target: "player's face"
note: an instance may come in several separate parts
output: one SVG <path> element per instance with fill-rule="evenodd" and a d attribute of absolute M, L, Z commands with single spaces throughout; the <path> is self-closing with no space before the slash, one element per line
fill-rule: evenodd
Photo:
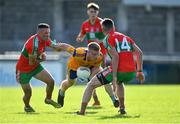
<path fill-rule="evenodd" d="M 42 40 L 47 41 L 50 37 L 50 29 L 48 28 L 43 28 L 39 29 L 38 33 Z"/>
<path fill-rule="evenodd" d="M 98 51 L 93 50 L 89 49 L 88 52 L 87 57 L 89 60 L 93 60 L 97 59 L 98 55 L 99 57 L 100 52 Z"/>
<path fill-rule="evenodd" d="M 88 15 L 90 19 L 95 19 L 98 15 L 99 11 L 94 9 L 95 8 L 89 8 L 87 12 Z"/>
<path fill-rule="evenodd" d="M 107 35 L 107 31 L 106 33 L 102 24 L 102 33 L 103 31 L 104 35 Z"/>

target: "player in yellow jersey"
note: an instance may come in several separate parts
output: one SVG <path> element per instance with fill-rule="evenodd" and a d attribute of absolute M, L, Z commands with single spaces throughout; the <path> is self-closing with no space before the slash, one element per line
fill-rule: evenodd
<path fill-rule="evenodd" d="M 77 70 L 80 66 L 89 67 L 91 70 L 90 80 L 95 74 L 102 70 L 101 66 L 100 66 L 103 60 L 103 56 L 100 51 L 100 47 L 98 43 L 92 42 L 90 43 L 89 43 L 87 48 L 83 47 L 75 48 L 69 44 L 61 43 L 61 50 L 66 51 L 71 54 L 71 56 L 68 61 L 67 78 L 61 82 L 61 84 L 58 95 L 58 102 L 62 107 L 64 104 L 65 91 L 75 83 L 77 76 L 76 72 Z M 106 91 L 111 98 L 112 101 L 115 107 L 119 107 L 119 103 L 112 91 L 111 85 L 105 85 L 105 87 Z"/>

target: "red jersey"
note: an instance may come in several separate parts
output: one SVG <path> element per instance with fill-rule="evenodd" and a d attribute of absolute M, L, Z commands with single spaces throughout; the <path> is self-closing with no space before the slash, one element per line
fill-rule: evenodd
<path fill-rule="evenodd" d="M 29 65 L 29 54 L 37 54 L 38 56 L 43 52 L 45 51 L 45 47 L 47 46 L 51 46 L 52 42 L 50 39 L 48 41 L 44 41 L 39 37 L 40 36 L 36 34 L 32 36 L 26 41 L 26 43 L 24 45 L 22 50 L 21 53 L 20 57 L 16 65 L 16 70 L 18 70 L 22 72 L 29 72 L 34 70 L 39 64 Z"/>
<path fill-rule="evenodd" d="M 118 53 L 119 57 L 118 72 L 132 72 L 136 71 L 136 66 L 135 61 L 133 55 L 133 49 L 132 45 L 135 43 L 132 39 L 127 36 L 126 36 L 123 34 L 116 32 L 113 31 L 109 33 L 105 38 L 103 42 L 105 46 L 106 49 L 109 50 L 113 47 L 115 48 Z M 111 66 L 112 68 L 112 65 Z"/>
<path fill-rule="evenodd" d="M 100 23 L 102 19 L 98 17 L 97 17 L 94 24 L 92 25 L 89 20 L 84 21 L 81 28 L 81 33 L 82 35 L 86 35 L 86 36 L 88 43 L 92 42 L 96 42 L 97 39 L 101 41 L 103 40 L 105 36 L 104 35 L 102 31 L 102 27 Z M 103 43 L 101 43 L 99 44 L 101 48 L 101 53 L 102 51 L 103 55 L 106 55 L 106 50 L 103 45 Z"/>

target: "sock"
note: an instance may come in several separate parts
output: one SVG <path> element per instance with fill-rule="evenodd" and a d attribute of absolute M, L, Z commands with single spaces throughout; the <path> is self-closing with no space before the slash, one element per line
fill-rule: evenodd
<path fill-rule="evenodd" d="M 61 96 L 65 96 L 65 92 L 63 92 L 60 88 L 59 93 Z"/>
<path fill-rule="evenodd" d="M 114 94 L 112 97 L 111 95 L 111 99 L 113 103 L 116 101 L 116 98 Z"/>

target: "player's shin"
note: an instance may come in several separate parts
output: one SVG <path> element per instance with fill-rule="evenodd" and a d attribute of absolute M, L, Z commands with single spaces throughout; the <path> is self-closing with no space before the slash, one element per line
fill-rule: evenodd
<path fill-rule="evenodd" d="M 100 106 L 100 104 L 95 88 L 93 91 L 93 97 L 94 101 L 93 106 Z"/>
<path fill-rule="evenodd" d="M 51 99 L 52 97 L 52 93 L 54 89 L 54 81 L 52 82 L 47 84 L 46 91 L 46 99 Z"/>
<path fill-rule="evenodd" d="M 113 103 L 114 107 L 118 107 L 119 106 L 119 102 L 116 97 L 114 93 L 110 84 L 105 84 L 107 85 L 104 85 L 106 91 L 111 99 Z"/>
<path fill-rule="evenodd" d="M 118 97 L 120 102 L 120 106 L 118 107 L 123 108 L 125 108 L 124 99 L 125 94 L 124 89 L 124 84 L 119 84 L 118 86 L 117 84 L 117 89 L 116 93 Z"/>
<path fill-rule="evenodd" d="M 81 114 L 85 114 L 85 112 L 87 105 L 91 98 L 92 94 L 92 93 L 94 89 L 93 85 L 90 84 L 92 83 L 89 83 L 86 88 L 84 92 L 83 98 L 81 106 L 81 109 L 79 113 Z"/>

